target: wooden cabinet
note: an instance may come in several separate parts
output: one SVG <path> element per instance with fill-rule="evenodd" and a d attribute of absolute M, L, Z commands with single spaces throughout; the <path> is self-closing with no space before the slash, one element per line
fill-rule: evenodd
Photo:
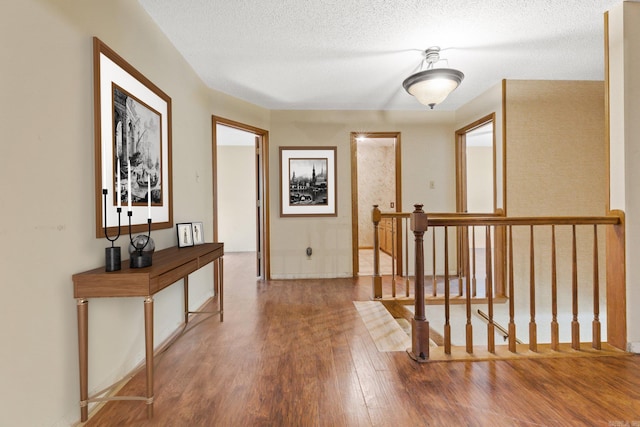
<path fill-rule="evenodd" d="M 380 221 L 379 228 L 380 250 L 390 255 L 397 254 L 397 251 L 394 251 L 396 242 L 395 236 L 398 231 L 393 229 L 393 225 L 394 219 L 390 218 L 384 218 Z"/>

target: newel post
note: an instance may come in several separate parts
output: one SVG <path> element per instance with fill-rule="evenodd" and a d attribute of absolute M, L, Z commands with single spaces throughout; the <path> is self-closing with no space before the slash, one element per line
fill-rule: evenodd
<path fill-rule="evenodd" d="M 623 211 L 614 210 L 610 214 L 620 217 L 619 224 L 606 227 L 606 261 L 607 305 L 607 343 L 621 350 L 627 350 L 627 322 L 626 315 L 627 311 L 626 300 L 626 253 L 625 230 L 625 215 Z"/>
<path fill-rule="evenodd" d="M 426 362 L 429 357 L 429 323 L 426 319 L 425 310 L 424 277 L 424 263 L 423 240 L 424 233 L 427 229 L 427 215 L 422 209 L 422 205 L 416 203 L 414 212 L 411 213 L 410 223 L 415 239 L 415 313 L 411 323 L 412 331 L 412 347 L 409 354 L 412 359 L 419 362 Z"/>
<path fill-rule="evenodd" d="M 374 225 L 374 232 L 373 267 L 374 269 L 372 278 L 373 282 L 373 299 L 382 299 L 382 279 L 380 273 L 380 267 L 379 252 L 380 248 L 379 235 L 379 224 L 381 220 L 381 212 L 378 207 L 378 205 L 373 205 L 372 216 L 372 221 Z"/>

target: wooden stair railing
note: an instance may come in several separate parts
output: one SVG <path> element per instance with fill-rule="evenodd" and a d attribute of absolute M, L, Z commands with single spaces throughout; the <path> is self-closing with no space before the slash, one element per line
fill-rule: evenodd
<path fill-rule="evenodd" d="M 573 352 L 602 350 L 600 307 L 600 252 L 598 242 L 598 226 L 605 227 L 606 237 L 607 348 L 624 350 L 626 346 L 626 323 L 624 269 L 624 214 L 615 212 L 608 216 L 572 217 L 508 217 L 492 215 L 446 214 L 426 214 L 419 204 L 409 216 L 415 243 L 414 289 L 412 301 L 405 298 L 404 303 L 416 303 L 412 325 L 412 342 L 411 357 L 418 361 L 429 360 L 429 324 L 425 310 L 425 302 L 436 296 L 437 283 L 442 286 L 443 295 L 438 295 L 439 303 L 444 304 L 443 334 L 444 338 L 443 350 L 445 355 L 452 355 L 452 328 L 451 303 L 464 303 L 466 307 L 464 330 L 466 354 L 474 355 L 472 312 L 472 304 L 486 304 L 487 341 L 486 349 L 489 354 L 496 354 L 495 335 L 496 325 L 494 304 L 508 302 L 508 325 L 505 332 L 508 337 L 508 352 L 518 352 L 516 334 L 518 315 L 516 308 L 517 298 L 525 298 L 529 308 L 528 319 L 528 351 L 535 353 L 543 351 L 539 345 L 556 352 L 566 347 L 561 343 L 560 328 L 561 318 L 570 317 L 570 348 Z M 591 325 L 592 333 L 590 349 L 581 345 L 580 334 L 579 310 L 580 292 L 585 293 L 585 267 L 592 268 L 590 288 L 592 302 Z M 485 255 L 484 270 L 484 296 L 476 296 L 476 282 L 475 235 L 476 228 L 484 228 Z M 432 295 L 425 296 L 425 277 L 424 236 L 428 229 L 435 236 L 435 230 L 441 229 L 444 240 L 436 245 L 436 238 L 432 238 L 433 253 L 431 278 L 433 289 Z M 464 245 L 472 251 L 453 251 L 456 269 L 450 268 L 449 230 L 455 230 L 458 237 L 472 235 Z M 538 311 L 544 314 L 545 310 L 551 315 L 549 344 L 539 342 Z M 563 251 L 563 246 L 558 244 L 556 236 L 558 226 L 569 236 L 569 249 Z M 442 281 L 435 279 L 436 253 L 441 254 L 443 269 Z M 592 226 L 591 255 L 584 255 L 588 233 L 582 232 Z M 551 307 L 537 305 L 538 294 L 547 296 L 550 292 Z M 570 295 L 570 303 L 560 304 L 559 294 L 565 287 Z M 561 272 L 570 278 L 564 286 L 559 286 L 558 273 L 562 266 Z M 374 276 L 374 297 L 382 299 L 382 284 L 376 289 Z M 537 270 L 542 263 L 551 270 L 541 275 Z M 514 229 L 528 229 L 526 234 L 518 231 L 517 243 L 514 237 Z M 373 211 L 374 223 L 385 215 Z M 451 283 L 457 281 L 457 291 L 452 294 Z M 536 256 L 539 245 L 545 261 Z M 584 265 L 587 258 L 591 258 L 591 266 Z M 522 267 L 528 267 L 528 273 L 523 275 Z M 407 215 L 396 213 L 396 218 L 403 218 Z M 546 233 L 550 229 L 550 243 Z M 513 274 L 517 268 L 520 274 Z"/>
<path fill-rule="evenodd" d="M 411 290 L 411 279 L 414 275 L 409 273 L 414 266 L 409 253 L 409 227 L 411 213 L 393 212 L 383 212 L 374 204 L 372 214 L 374 243 L 373 258 L 372 299 L 397 298 L 414 299 Z M 443 280 L 445 274 L 449 274 L 449 279 L 456 282 L 455 293 L 450 283 L 450 299 L 452 304 L 459 304 L 464 303 L 464 298 L 470 294 L 473 299 L 477 298 L 482 301 L 486 300 L 487 294 L 477 296 L 478 280 L 476 273 L 476 258 L 475 251 L 463 251 L 458 244 L 458 257 L 464 260 L 464 266 L 458 266 L 456 272 L 448 270 L 449 266 L 441 273 L 436 272 L 434 267 L 430 273 L 429 285 L 431 289 L 427 298 L 430 303 L 440 303 L 444 299 Z M 432 267 L 442 258 L 439 254 L 436 233 L 431 233 Z M 386 252 L 392 259 L 390 270 L 383 274 L 380 260 L 381 252 Z M 384 251 L 382 241 L 390 239 L 384 229 L 391 225 L 391 238 L 395 243 Z M 498 291 L 493 295 L 504 302 L 505 291 L 502 286 L 503 280 L 497 280 Z M 457 217 L 463 215 L 472 218 L 470 214 L 437 214 L 439 218 Z M 404 295 L 400 295 L 398 283 L 404 283 Z M 400 269 L 398 259 L 404 262 L 404 268 Z M 473 248 L 475 248 L 475 233 L 472 233 Z M 449 251 L 449 233 L 445 240 Z M 466 282 L 466 277 L 470 277 L 470 283 Z M 398 234 L 403 228 L 405 233 Z M 488 213 L 482 217 L 493 215 Z M 383 287 L 383 281 L 388 285 Z M 469 284 L 470 288 L 466 289 Z"/>
<path fill-rule="evenodd" d="M 397 272 L 396 263 L 397 259 L 404 260 L 404 268 L 400 274 L 402 280 L 405 286 L 405 298 L 410 297 L 410 283 L 408 273 L 409 268 L 408 245 L 410 240 L 409 233 L 409 225 L 410 213 L 386 212 L 381 212 L 377 205 L 373 205 L 372 219 L 374 226 L 373 274 L 372 278 L 373 282 L 373 299 L 379 299 L 383 297 L 382 282 L 382 276 L 380 264 L 380 253 L 381 249 L 380 226 L 381 222 L 385 219 L 389 219 L 391 226 L 391 241 L 390 245 L 391 249 L 390 253 L 391 259 L 391 295 L 394 299 L 397 295 L 397 280 L 398 276 Z M 398 233 L 404 228 L 404 233 Z M 399 235 L 404 238 L 399 239 Z"/>

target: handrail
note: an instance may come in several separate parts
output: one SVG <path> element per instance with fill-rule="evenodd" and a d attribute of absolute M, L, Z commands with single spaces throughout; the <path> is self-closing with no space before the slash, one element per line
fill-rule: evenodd
<path fill-rule="evenodd" d="M 496 329 L 501 332 L 502 336 L 505 341 L 509 338 L 509 332 L 502 326 L 494 321 L 493 322 L 493 323 Z M 479 309 L 477 309 L 477 313 L 481 318 L 487 322 L 491 321 L 490 317 Z M 515 339 L 516 343 L 520 344 L 524 343 L 516 337 Z"/>
<path fill-rule="evenodd" d="M 380 214 L 382 218 L 410 218 L 411 214 L 410 213 L 396 212 L 382 212 L 381 210 Z"/>
<path fill-rule="evenodd" d="M 561 216 L 537 217 L 514 217 L 492 216 L 480 216 L 465 214 L 456 215 L 444 214 L 427 214 L 428 225 L 433 226 L 467 226 L 490 225 L 495 226 L 518 225 L 594 225 L 598 224 L 607 225 L 619 225 L 622 219 L 618 216 Z"/>

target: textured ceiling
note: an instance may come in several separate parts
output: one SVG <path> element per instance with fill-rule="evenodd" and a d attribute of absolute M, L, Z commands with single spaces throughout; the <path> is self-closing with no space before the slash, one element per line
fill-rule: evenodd
<path fill-rule="evenodd" d="M 417 110 L 425 108 L 403 90 L 401 81 L 420 68 L 424 50 L 431 46 L 442 47 L 441 57 L 447 59 L 449 66 L 465 73 L 464 82 L 435 110 L 454 110 L 504 79 L 602 80 L 604 75 L 603 28 L 604 12 L 622 0 L 257 0 L 137 0 L 209 87 L 269 109 L 376 110 Z"/>

